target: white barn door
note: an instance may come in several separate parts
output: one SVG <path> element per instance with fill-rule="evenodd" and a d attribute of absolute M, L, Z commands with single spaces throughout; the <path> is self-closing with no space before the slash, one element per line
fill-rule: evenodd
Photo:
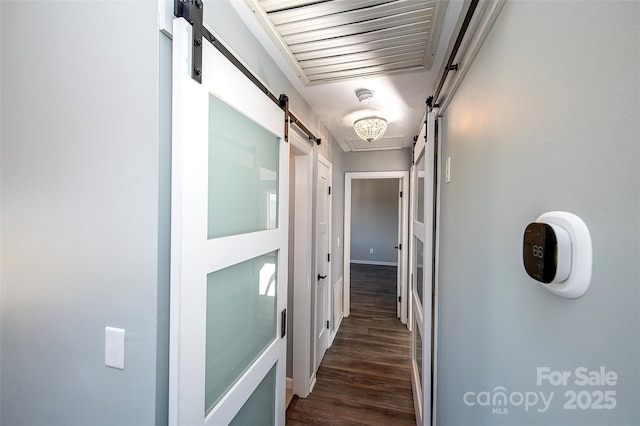
<path fill-rule="evenodd" d="M 285 113 L 257 88 L 207 41 L 203 40 L 202 85 L 191 79 L 192 27 L 183 18 L 173 20 L 173 139 L 172 172 L 171 348 L 170 357 L 170 423 L 179 425 L 284 424 L 286 352 L 285 326 L 288 226 L 288 172 L 289 146 L 283 141 Z"/>
<path fill-rule="evenodd" d="M 434 270 L 433 266 L 435 217 L 434 213 L 435 201 L 435 114 L 430 112 L 427 116 L 427 127 L 423 127 L 414 151 L 414 169 L 412 186 L 415 203 L 411 213 L 413 226 L 412 245 L 412 273 L 413 277 L 412 294 L 412 315 L 414 323 L 412 325 L 412 383 L 417 426 L 431 426 L 432 392 L 432 363 L 433 285 Z"/>

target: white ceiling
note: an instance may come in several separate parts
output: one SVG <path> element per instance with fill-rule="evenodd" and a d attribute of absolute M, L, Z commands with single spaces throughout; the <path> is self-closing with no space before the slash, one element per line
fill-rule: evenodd
<path fill-rule="evenodd" d="M 347 1 L 293 0 L 247 0 L 248 4 L 257 11 L 256 15 L 275 43 L 281 45 L 286 56 L 305 84 L 316 84 L 338 80 L 405 71 L 430 69 L 444 10 L 446 5 L 435 0 L 353 0 Z"/>
<path fill-rule="evenodd" d="M 242 18 L 345 152 L 412 147 L 414 137 L 419 131 L 424 114 L 426 97 L 431 93 L 454 27 L 464 3 L 460 0 L 338 0 L 329 1 L 308 0 L 245 0 L 245 2 L 232 2 Z M 388 120 L 387 131 L 382 139 L 370 143 L 359 139 L 353 129 L 353 121 L 371 115 L 381 116 Z M 360 104 L 355 94 L 360 88 L 375 91 L 373 101 L 367 105 Z"/>

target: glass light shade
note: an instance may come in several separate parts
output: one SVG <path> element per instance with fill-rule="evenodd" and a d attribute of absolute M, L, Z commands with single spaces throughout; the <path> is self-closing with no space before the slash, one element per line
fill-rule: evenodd
<path fill-rule="evenodd" d="M 367 117 L 358 120 L 354 122 L 354 129 L 356 133 L 360 138 L 369 142 L 380 139 L 384 134 L 386 130 L 387 125 L 387 121 L 385 119 L 378 117 Z"/>

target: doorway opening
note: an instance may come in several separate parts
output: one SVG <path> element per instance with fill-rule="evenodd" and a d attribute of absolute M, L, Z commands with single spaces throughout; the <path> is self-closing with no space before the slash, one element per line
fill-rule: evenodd
<path fill-rule="evenodd" d="M 351 172 L 345 174 L 345 197 L 344 264 L 344 317 L 350 315 L 351 271 L 351 263 L 381 265 L 397 265 L 396 294 L 397 316 L 403 324 L 407 324 L 408 290 L 408 203 L 409 171 L 389 171 L 387 172 Z M 377 213 L 392 215 L 392 211 L 397 211 L 395 224 L 388 225 L 389 221 L 382 221 L 387 223 L 383 229 L 374 224 L 379 223 L 375 218 Z M 378 191 L 381 195 L 379 200 L 384 200 L 385 206 L 379 205 L 366 207 L 367 192 L 374 195 Z M 359 217 L 369 210 L 375 210 L 371 215 L 367 214 L 364 223 L 355 223 L 353 219 L 357 213 Z M 391 188 L 394 193 L 392 205 L 388 194 L 384 194 L 386 188 Z M 354 231 L 361 235 L 354 238 Z M 377 254 L 374 244 L 379 245 Z"/>
<path fill-rule="evenodd" d="M 311 390 L 313 373 L 310 367 L 312 360 L 311 314 L 312 310 L 312 280 L 313 204 L 313 150 L 305 138 L 294 131 L 290 131 L 289 180 L 289 237 L 287 327 L 287 371 L 285 404 L 288 405 L 293 394 L 306 398 Z"/>

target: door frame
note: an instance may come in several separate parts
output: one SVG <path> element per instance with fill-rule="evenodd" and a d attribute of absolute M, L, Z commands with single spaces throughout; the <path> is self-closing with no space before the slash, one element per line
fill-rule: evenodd
<path fill-rule="evenodd" d="M 305 138 L 291 128 L 289 134 L 289 140 L 291 147 L 299 150 L 303 154 L 297 154 L 291 149 L 295 156 L 295 172 L 289 177 L 294 180 L 294 190 L 295 194 L 294 205 L 294 223 L 294 247 L 293 254 L 294 270 L 293 281 L 288 284 L 294 286 L 293 299 L 293 331 L 288 333 L 289 338 L 293 338 L 292 365 L 293 393 L 303 398 L 308 396 L 311 390 L 313 373 L 310 368 L 312 352 L 311 327 L 312 280 L 313 258 L 313 174 L 314 168 L 313 149 Z"/>
<path fill-rule="evenodd" d="M 409 331 L 413 331 L 413 303 L 412 298 L 414 283 L 413 285 L 414 278 L 413 274 L 414 268 L 414 255 L 415 245 L 413 236 L 414 234 L 414 217 L 416 205 L 416 199 L 415 194 L 416 188 L 414 187 L 416 168 L 412 157 L 412 165 L 409 171 L 409 200 L 408 223 L 408 245 L 409 249 L 408 254 L 407 279 L 407 306 L 407 327 Z"/>
<path fill-rule="evenodd" d="M 438 364 L 438 348 L 439 336 L 438 332 L 439 324 L 439 296 L 440 274 L 440 240 L 441 190 L 444 183 L 442 165 L 441 132 L 443 121 L 438 109 L 435 109 L 436 115 L 434 123 L 434 139 L 435 151 L 434 156 L 435 170 L 434 195 L 436 205 L 434 211 L 434 217 L 435 223 L 434 230 L 433 257 L 434 261 L 433 282 L 432 287 L 434 293 L 432 335 L 432 402 L 431 424 L 436 425 L 437 419 L 437 394 L 438 382 L 437 378 Z"/>
<path fill-rule="evenodd" d="M 399 237 L 403 248 L 400 258 L 401 265 L 397 265 L 402 271 L 398 284 L 398 294 L 401 298 L 400 318 L 402 323 L 407 324 L 407 309 L 409 296 L 407 291 L 408 285 L 407 275 L 408 259 L 408 229 L 409 171 L 380 171 L 378 172 L 345 172 L 344 230 L 344 242 L 343 246 L 344 254 L 344 273 L 343 271 L 344 293 L 343 301 L 344 305 L 344 317 L 350 316 L 350 274 L 351 252 L 351 224 L 352 180 L 367 179 L 401 179 L 403 195 L 401 201 L 403 214 L 398 218 L 401 223 L 402 232 Z"/>

